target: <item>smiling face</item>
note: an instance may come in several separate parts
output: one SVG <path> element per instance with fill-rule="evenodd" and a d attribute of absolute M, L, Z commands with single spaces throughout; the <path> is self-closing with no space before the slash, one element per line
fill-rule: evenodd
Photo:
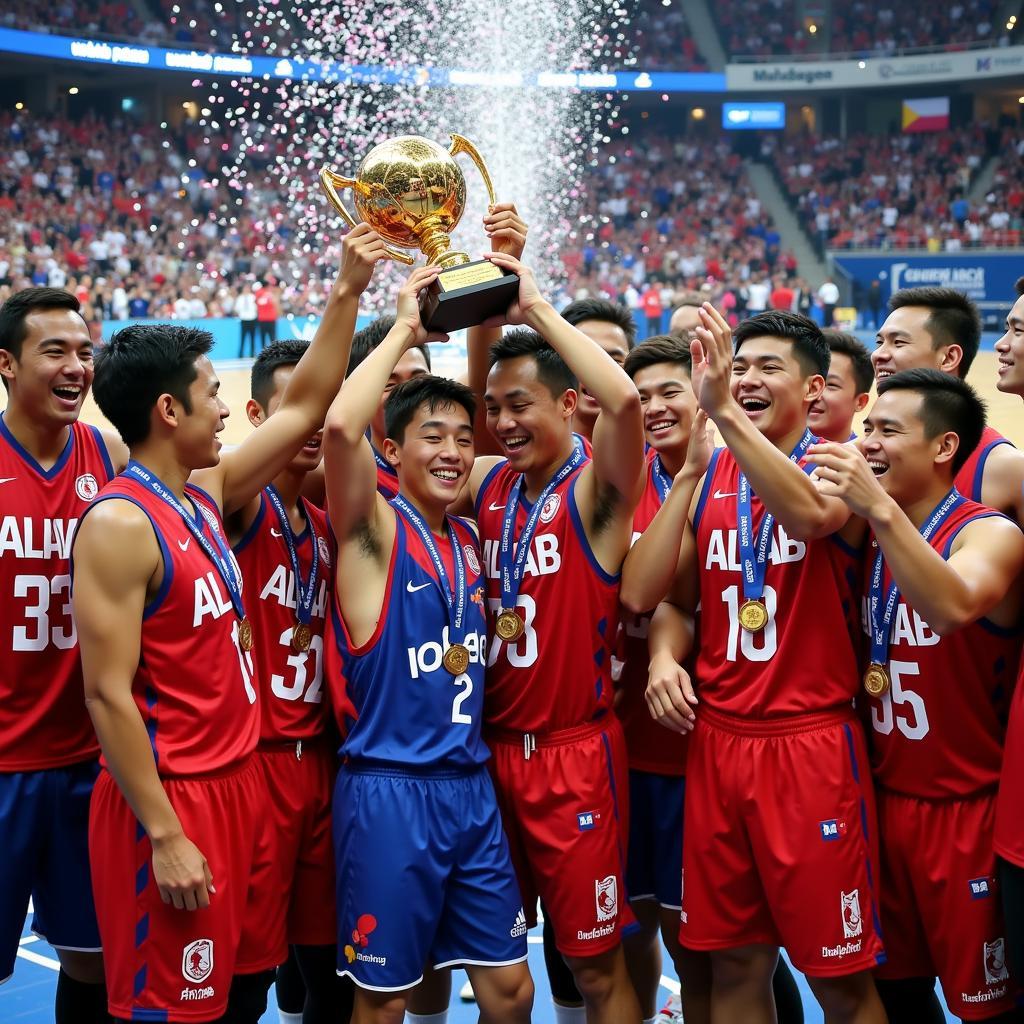
<path fill-rule="evenodd" d="M 217 465 L 220 457 L 221 442 L 217 435 L 224 429 L 226 419 L 231 412 L 219 397 L 220 382 L 209 359 L 204 355 L 195 359 L 196 378 L 188 389 L 190 411 L 186 411 L 183 403 L 171 398 L 177 418 L 177 428 L 174 434 L 175 449 L 182 464 L 194 470 Z"/>
<path fill-rule="evenodd" d="M 26 334 L 17 357 L 7 350 L 0 349 L 0 372 L 9 386 L 9 403 L 18 405 L 32 421 L 49 423 L 58 430 L 76 421 L 93 380 L 93 342 L 82 316 L 72 310 L 55 310 L 34 311 L 25 317 Z"/>
<path fill-rule="evenodd" d="M 400 490 L 421 510 L 433 510 L 442 513 L 459 495 L 465 486 L 475 458 L 472 421 L 467 409 L 456 403 L 441 403 L 432 408 L 425 402 L 418 407 L 400 439 L 387 438 L 384 443 L 384 456 L 397 471 Z"/>
<path fill-rule="evenodd" d="M 626 335 L 622 328 L 616 324 L 600 320 L 585 320 L 577 325 L 577 329 L 595 342 L 621 367 L 629 351 L 629 343 Z M 574 418 L 574 427 L 588 437 L 592 437 L 593 427 L 600 412 L 599 404 L 581 386 Z"/>
<path fill-rule="evenodd" d="M 697 406 L 690 378 L 685 367 L 676 363 L 663 362 L 650 365 L 636 371 L 633 380 L 640 396 L 644 418 L 645 438 L 648 444 L 661 454 L 670 453 L 684 459 Z"/>
<path fill-rule="evenodd" d="M 832 352 L 828 374 L 820 397 L 813 402 L 808 413 L 808 426 L 817 436 L 842 443 L 847 441 L 851 433 L 854 416 L 864 408 L 869 398 L 867 393 L 858 393 L 852 358 L 845 353 Z"/>
<path fill-rule="evenodd" d="M 1006 320 L 1006 330 L 995 346 L 998 357 L 998 370 L 997 389 L 1002 392 L 1024 396 L 1024 294 L 1017 298 Z"/>
<path fill-rule="evenodd" d="M 896 389 L 879 396 L 865 419 L 863 431 L 856 444 L 865 457 L 869 466 L 885 490 L 902 508 L 912 504 L 934 487 L 938 476 L 945 483 L 951 483 L 953 475 L 952 459 L 959 443 L 956 433 L 946 432 L 928 439 L 921 415 L 923 396 L 918 392 L 907 389 Z"/>
<path fill-rule="evenodd" d="M 571 432 L 570 426 L 577 403 L 577 393 L 569 388 L 557 397 L 538 377 L 536 360 L 524 355 L 497 361 L 488 374 L 485 400 L 488 428 L 496 439 L 514 471 L 524 473 L 549 467 L 569 443 Z"/>
<path fill-rule="evenodd" d="M 877 382 L 902 370 L 920 368 L 933 368 L 956 374 L 963 354 L 960 345 L 952 344 L 935 347 L 932 335 L 926 326 L 932 311 L 925 306 L 905 306 L 891 312 L 876 335 L 876 348 L 870 355 Z"/>
<path fill-rule="evenodd" d="M 295 368 L 294 364 L 276 367 L 272 374 L 273 388 L 265 409 L 254 399 L 249 400 L 246 407 L 247 416 L 253 425 L 257 426 L 275 413 L 281 402 L 287 384 Z M 319 430 L 306 442 L 293 459 L 289 468 L 297 473 L 307 473 L 317 468 L 322 458 L 322 430 Z"/>
<path fill-rule="evenodd" d="M 806 423 L 809 408 L 820 395 L 825 383 L 821 374 L 808 374 L 794 353 L 792 340 L 768 335 L 746 339 L 734 355 L 731 388 L 733 396 L 760 432 L 773 442 L 780 441 Z"/>

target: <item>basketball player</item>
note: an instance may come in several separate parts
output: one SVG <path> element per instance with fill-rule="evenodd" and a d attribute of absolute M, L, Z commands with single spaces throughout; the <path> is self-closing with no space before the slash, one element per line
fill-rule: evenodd
<path fill-rule="evenodd" d="M 346 734 L 334 805 L 340 971 L 356 981 L 354 1024 L 398 1024 L 426 963 L 467 966 L 484 1022 L 529 1022 L 534 992 L 526 961 L 525 920 L 481 737 L 487 643 L 484 588 L 477 536 L 469 524 L 445 513 L 463 488 L 473 463 L 473 397 L 463 384 L 423 374 L 395 387 L 388 399 L 383 454 L 398 473 L 399 493 L 390 503 L 379 493 L 372 449 L 365 435 L 390 374 L 406 352 L 428 340 L 419 318 L 418 293 L 437 279 L 438 267 L 415 270 L 401 291 L 394 328 L 347 381 L 330 412 L 325 429 L 326 476 L 331 523 L 339 539 L 334 635 L 344 663 L 344 686 L 353 707 L 342 723 Z"/>
<path fill-rule="evenodd" d="M 821 395 L 811 406 L 808 418 L 808 427 L 817 437 L 842 443 L 851 440 L 856 436 L 853 430 L 854 417 L 866 409 L 873 380 L 873 369 L 870 355 L 865 347 L 854 335 L 830 328 L 823 331 L 831 354 L 826 383 Z"/>
<path fill-rule="evenodd" d="M 0 308 L 0 371 L 7 394 L 7 406 L 0 418 L 0 585 L 5 600 L 3 668 L 0 672 L 0 833 L 3 837 L 5 881 L 0 894 L 0 980 L 11 976 L 30 898 L 34 908 L 32 928 L 56 949 L 61 965 L 57 983 L 55 1017 L 58 1024 L 90 1024 L 107 1019 L 100 940 L 93 905 L 88 856 L 88 807 L 97 767 L 98 745 L 82 701 L 82 681 L 75 626 L 70 615 L 70 542 L 78 519 L 103 485 L 127 462 L 127 450 L 114 434 L 78 422 L 93 376 L 93 342 L 75 296 L 57 289 L 31 288 L 14 293 Z"/>
<path fill-rule="evenodd" d="M 519 296 L 509 309 L 508 322 L 529 327 L 506 336 L 486 353 L 479 344 L 469 347 L 471 385 L 485 399 L 487 424 L 505 458 L 477 458 L 469 484 L 483 540 L 494 636 L 488 659 L 487 737 L 494 756 L 492 768 L 528 917 L 539 894 L 553 923 L 558 948 L 572 970 L 591 1022 L 640 1020 L 620 947 L 625 906 L 622 873 L 626 818 L 625 750 L 620 725 L 611 713 L 610 662 L 618 615 L 618 572 L 629 545 L 633 512 L 642 485 L 643 431 L 639 398 L 630 380 L 600 346 L 562 319 L 540 295 L 531 272 L 510 255 L 491 253 L 489 260 L 520 275 Z M 571 425 L 577 402 L 578 379 L 602 410 L 595 426 L 592 461 L 574 438 Z"/>
<path fill-rule="evenodd" d="M 1024 688 L 1019 678 L 1010 713 L 996 821 L 995 848 L 999 858 L 999 875 L 1008 933 L 1007 937 L 1013 972 L 1017 978 L 1024 978 L 1024 788 L 1021 781 L 1024 777 Z M 1006 331 L 996 344 L 998 359 L 998 391 L 1024 397 L 1024 276 L 1016 280 L 1017 297 L 1006 319 Z"/>
<path fill-rule="evenodd" d="M 330 810 L 335 762 L 322 695 L 324 680 L 324 628 L 332 578 L 332 551 L 325 513 L 299 495 L 306 477 L 321 462 L 321 434 L 318 430 L 286 468 L 251 501 L 227 521 L 228 535 L 243 575 L 255 637 L 253 658 L 260 687 L 260 737 L 256 755 L 265 773 L 269 800 L 271 848 L 269 873 L 253 881 L 255 904 L 249 911 L 268 933 L 287 937 L 306 985 L 304 1024 L 319 1024 L 348 1019 L 352 1001 L 351 986 L 338 979 L 335 969 L 334 873 Z M 249 420 L 258 428 L 276 411 L 297 363 L 308 348 L 308 342 L 293 340 L 274 343 L 261 351 L 251 370 L 251 396 L 246 408 Z M 366 263 L 366 283 L 373 267 Z"/>
<path fill-rule="evenodd" d="M 932 367 L 965 379 L 979 348 L 982 322 L 976 306 L 961 292 L 947 288 L 922 287 L 898 291 L 890 300 L 890 313 L 877 334 L 877 346 L 871 357 L 877 382 L 902 369 Z M 1024 524 L 1024 455 L 993 428 L 986 426 L 980 442 L 960 470 L 955 483 L 961 494 L 1011 516 L 1018 524 Z"/>
<path fill-rule="evenodd" d="M 884 378 L 856 449 L 832 442 L 813 445 L 807 459 L 817 466 L 822 492 L 839 497 L 871 527 L 874 553 L 866 562 L 864 627 L 870 638 L 870 667 L 863 678 L 873 735 L 872 750 L 881 836 L 881 915 L 888 959 L 878 970 L 879 990 L 891 1021 L 921 1019 L 916 990 L 930 991 L 938 973 L 948 1006 L 963 1020 L 1000 1018 L 1014 1007 L 1017 990 L 1007 972 L 1003 913 L 994 891 L 996 867 L 992 840 L 1007 707 L 1021 653 L 1019 572 L 1024 566 L 1024 536 L 1012 521 L 958 494 L 952 478 L 980 438 L 985 424 L 984 406 L 966 382 L 937 370 L 917 369 Z"/>
<path fill-rule="evenodd" d="M 717 450 L 689 512 L 672 591 L 657 611 L 650 630 L 651 667 L 647 698 L 653 714 L 681 732 L 695 725 L 688 756 L 681 944 L 712 955 L 712 1017 L 758 1024 L 775 1020 L 770 985 L 781 945 L 805 974 L 829 1022 L 886 1020 L 869 971 L 884 956 L 877 930 L 872 876 L 874 813 L 864 739 L 850 703 L 858 688 L 858 666 L 850 613 L 853 560 L 835 536 L 851 516 L 842 500 L 824 495 L 808 476 L 804 456 L 813 439 L 806 426 L 807 412 L 822 391 L 829 364 L 829 349 L 817 325 L 797 314 L 775 311 L 748 318 L 736 329 L 734 354 L 728 324 L 706 303 L 694 351 L 694 392 L 729 448 Z M 699 600 L 701 640 L 696 666 L 700 704 L 680 663 L 692 649 L 693 618 Z M 810 842 L 833 819 L 848 824 L 843 843 Z"/>
<path fill-rule="evenodd" d="M 250 874 L 266 809 L 266 788 L 260 764 L 252 758 L 260 728 L 252 653 L 253 629 L 221 517 L 241 509 L 284 469 L 318 429 L 344 375 L 360 292 L 349 282 L 384 251 L 370 229 L 353 230 L 362 245 L 346 244 L 343 266 L 310 349 L 294 369 L 276 413 L 238 448 L 220 458 L 217 436 L 229 411 L 217 396 L 219 383 L 207 355 L 213 340 L 207 332 L 164 325 L 131 325 L 115 335 L 97 358 L 96 400 L 128 445 L 133 457 L 126 472 L 107 486 L 81 521 L 75 540 L 74 608 L 81 639 L 86 698 L 104 758 L 90 810 L 90 847 L 97 912 L 105 945 L 109 1011 L 117 1019 L 217 1020 L 230 1006 L 231 1020 L 257 1022 L 264 1009 L 272 971 L 242 972 L 261 963 L 279 938 L 243 927 Z"/>

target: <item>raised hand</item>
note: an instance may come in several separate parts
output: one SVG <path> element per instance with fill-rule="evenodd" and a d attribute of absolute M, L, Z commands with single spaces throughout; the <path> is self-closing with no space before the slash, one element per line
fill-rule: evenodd
<path fill-rule="evenodd" d="M 422 323 L 419 304 L 422 291 L 435 281 L 441 269 L 436 266 L 429 265 L 413 270 L 398 293 L 396 312 L 396 323 L 409 327 L 410 337 L 407 348 L 419 346 L 432 341 L 448 341 L 448 334 L 429 333 Z"/>
<path fill-rule="evenodd" d="M 518 214 L 515 205 L 510 203 L 499 203 L 490 208 L 483 218 L 483 222 L 491 247 L 492 251 L 506 254 L 516 259 L 521 259 L 525 247 L 528 230 L 527 225 Z"/>
<path fill-rule="evenodd" d="M 349 231 L 344 238 L 341 267 L 335 287 L 348 287 L 359 295 L 365 290 L 369 283 L 376 264 L 387 257 L 385 242 L 375 230 L 365 223 L 360 223 Z"/>
<path fill-rule="evenodd" d="M 859 449 L 851 445 L 832 442 L 824 442 L 810 446 L 805 457 L 818 467 L 815 473 L 821 493 L 831 497 L 837 497 L 844 501 L 853 513 L 869 519 L 877 509 L 891 500 L 882 486 L 871 470 L 865 457 Z"/>
<path fill-rule="evenodd" d="M 513 256 L 499 252 L 486 253 L 484 258 L 501 268 L 515 273 L 519 278 L 519 288 L 517 296 L 504 315 L 488 319 L 482 326 L 487 327 L 508 324 L 528 324 L 531 312 L 538 307 L 546 305 L 546 301 L 539 290 L 533 272 Z"/>
<path fill-rule="evenodd" d="M 685 461 L 676 478 L 691 477 L 699 478 L 705 473 L 714 450 L 715 431 L 709 422 L 707 413 L 699 409 L 692 423 Z"/>
<path fill-rule="evenodd" d="M 695 394 L 701 408 L 713 419 L 722 408 L 734 400 L 731 393 L 731 384 L 733 353 L 730 327 L 722 315 L 709 303 L 705 301 L 698 311 L 702 324 L 695 328 L 696 341 L 691 343 L 691 353 L 693 360 L 692 380 Z"/>

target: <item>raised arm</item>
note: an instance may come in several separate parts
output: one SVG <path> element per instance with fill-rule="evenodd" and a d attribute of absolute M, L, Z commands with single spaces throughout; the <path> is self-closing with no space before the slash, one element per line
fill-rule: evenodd
<path fill-rule="evenodd" d="M 328 298 L 325 311 L 309 348 L 297 364 L 290 378 L 277 411 L 237 448 L 223 455 L 218 466 L 194 474 L 193 481 L 214 495 L 226 516 L 240 508 L 287 465 L 305 442 L 322 426 L 328 409 L 343 381 L 349 358 L 360 296 L 369 282 L 374 267 L 385 255 L 385 246 L 380 236 L 365 224 L 360 224 L 346 235 L 341 270 Z"/>
<path fill-rule="evenodd" d="M 865 518 L 873 531 L 889 569 L 905 600 L 923 617 L 933 631 L 944 636 L 987 615 L 1002 602 L 1024 568 L 1024 534 L 1010 520 L 992 517 L 969 523 L 958 534 L 948 560 L 936 551 L 873 475 L 863 455 L 856 449 L 830 442 L 812 447 L 811 456 L 818 465 L 823 489 L 843 500 L 853 512 Z"/>
<path fill-rule="evenodd" d="M 152 845 L 154 879 L 165 903 L 190 910 L 208 906 L 213 884 L 207 860 L 183 832 L 182 826 L 160 782 L 147 730 L 131 693 L 140 657 L 142 623 L 147 593 L 163 575 L 162 557 L 149 520 L 136 506 L 124 501 L 108 498 L 86 517 L 75 535 L 73 602 L 84 676 L 86 703 L 109 770 Z"/>
<path fill-rule="evenodd" d="M 720 313 L 707 302 L 699 309 L 702 325 L 696 329 L 697 339 L 691 345 L 694 384 L 699 403 L 713 421 L 723 440 L 749 481 L 753 491 L 790 536 L 803 541 L 831 535 L 843 527 L 851 515 L 844 502 L 825 494 L 811 478 L 763 435 L 746 415 L 731 393 L 733 354 L 730 328 Z"/>

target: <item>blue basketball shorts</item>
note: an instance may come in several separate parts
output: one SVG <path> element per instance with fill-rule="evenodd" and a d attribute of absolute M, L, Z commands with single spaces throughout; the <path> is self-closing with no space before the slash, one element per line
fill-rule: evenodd
<path fill-rule="evenodd" d="M 337 876 L 338 973 L 350 976 L 360 987 L 378 991 L 401 991 L 419 982 L 428 963 L 438 967 L 457 965 L 505 966 L 526 960 L 526 922 L 491 779 L 487 769 L 414 773 L 343 765 L 336 781 L 332 814 Z"/>
<path fill-rule="evenodd" d="M 3 883 L 0 887 L 0 981 L 12 975 L 30 897 L 34 908 L 31 929 L 57 949 L 99 952 L 101 945 L 94 906 L 88 856 L 88 831 L 90 799 L 98 770 L 98 762 L 90 761 L 59 768 L 0 774 L 0 833 L 3 858 Z"/>
<path fill-rule="evenodd" d="M 630 797 L 630 819 L 627 858 L 626 885 L 631 900 L 654 900 L 667 909 L 681 910 L 683 825 L 686 776 L 670 776 L 630 769 L 629 775 Z"/>

